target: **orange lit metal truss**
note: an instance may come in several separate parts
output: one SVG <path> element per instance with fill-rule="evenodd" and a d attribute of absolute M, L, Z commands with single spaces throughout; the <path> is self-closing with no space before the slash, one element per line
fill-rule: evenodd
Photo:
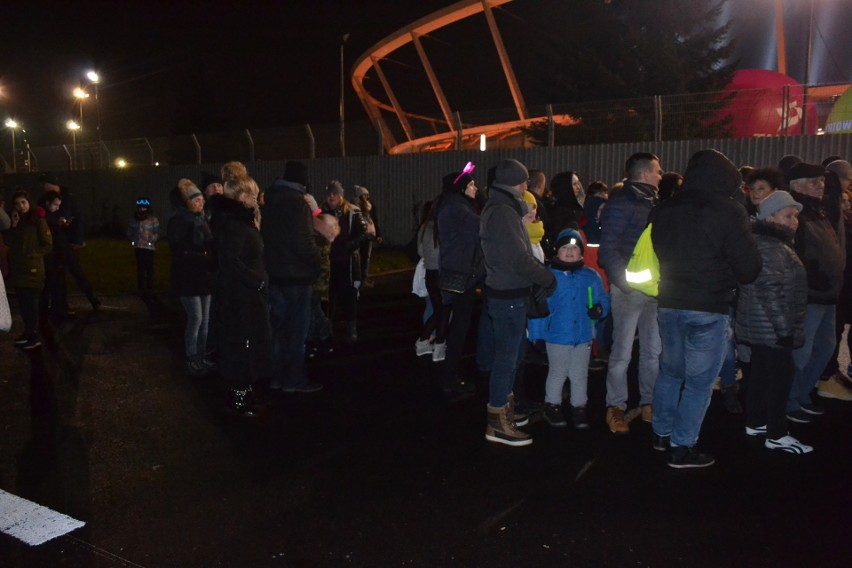
<path fill-rule="evenodd" d="M 385 150 L 390 154 L 410 153 L 476 147 L 483 133 L 490 139 L 499 140 L 522 135 L 525 128 L 534 123 L 549 119 L 544 116 L 530 117 L 507 52 L 491 9 L 513 1 L 509 0 L 463 0 L 418 20 L 381 40 L 357 60 L 352 69 L 352 84 L 368 115 L 382 137 Z M 517 120 L 486 125 L 468 126 L 459 123 L 435 73 L 420 38 L 434 31 L 459 21 L 479 14 L 483 15 L 487 22 L 517 114 Z M 381 62 L 398 49 L 410 43 L 413 44 L 440 108 L 442 118 L 421 116 L 407 112 L 401 107 L 392 87 L 382 69 Z M 446 129 L 438 133 L 425 137 L 415 137 L 411 122 L 416 120 L 429 122 L 434 129 Z M 372 73 L 377 77 L 382 86 L 386 100 L 381 100 L 364 86 L 365 77 Z M 405 137 L 404 141 L 398 141 L 387 122 L 385 113 L 389 113 L 397 119 Z M 569 115 L 556 115 L 551 118 L 556 124 L 569 125 L 579 122 Z"/>

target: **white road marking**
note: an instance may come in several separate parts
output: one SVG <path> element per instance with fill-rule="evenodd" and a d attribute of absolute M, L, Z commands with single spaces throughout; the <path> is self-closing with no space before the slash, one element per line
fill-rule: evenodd
<path fill-rule="evenodd" d="M 39 545 L 52 539 L 66 534 L 85 525 L 85 523 L 4 491 L 0 489 L 0 531 L 16 538 L 31 546 Z"/>

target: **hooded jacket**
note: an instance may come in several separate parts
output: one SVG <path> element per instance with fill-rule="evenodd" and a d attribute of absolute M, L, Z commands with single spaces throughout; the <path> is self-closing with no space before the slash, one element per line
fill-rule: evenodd
<path fill-rule="evenodd" d="M 761 260 L 754 237 L 751 232 L 745 208 L 732 197 L 740 186 L 741 177 L 736 167 L 722 154 L 714 150 L 703 150 L 690 157 L 681 191 L 658 207 L 648 220 L 653 223 L 651 235 L 654 248 L 660 263 L 658 307 L 726 314 L 730 312 L 737 285 L 753 282 L 761 269 Z"/>
<path fill-rule="evenodd" d="M 750 345 L 779 346 L 779 340 L 788 347 L 797 348 L 804 344 L 804 324 L 807 305 L 807 286 L 805 269 L 792 248 L 793 231 L 784 227 L 757 220 L 752 226 L 762 261 L 762 269 L 754 283 L 740 285 L 735 322 L 735 330 L 738 342 Z"/>
<path fill-rule="evenodd" d="M 280 286 L 312 284 L 319 275 L 321 258 L 313 233 L 312 213 L 304 198 L 305 192 L 303 185 L 278 179 L 266 192 L 264 198 L 262 233 L 266 264 L 271 284 Z"/>

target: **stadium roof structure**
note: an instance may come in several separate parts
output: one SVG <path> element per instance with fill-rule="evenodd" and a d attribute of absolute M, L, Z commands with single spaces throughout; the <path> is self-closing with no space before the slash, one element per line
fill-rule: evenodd
<path fill-rule="evenodd" d="M 569 115 L 531 116 L 511 63 L 509 55 L 494 17 L 493 9 L 513 0 L 463 0 L 422 18 L 384 38 L 359 57 L 352 69 L 351 79 L 355 91 L 380 135 L 386 152 L 396 154 L 478 147 L 481 134 L 493 139 L 515 139 L 514 145 L 523 145 L 523 131 L 532 123 L 551 119 L 555 123 L 566 125 L 576 124 L 577 120 Z M 422 37 L 460 21 L 475 16 L 484 16 L 514 105 L 515 119 L 483 125 L 464 125 L 444 90 L 421 40 Z M 401 105 L 382 65 L 396 51 L 412 43 L 440 110 L 440 116 L 430 117 L 408 112 Z M 365 78 L 377 77 L 383 91 L 382 95 L 370 92 L 365 84 Z M 427 123 L 432 133 L 424 136 L 415 132 L 414 122 Z"/>

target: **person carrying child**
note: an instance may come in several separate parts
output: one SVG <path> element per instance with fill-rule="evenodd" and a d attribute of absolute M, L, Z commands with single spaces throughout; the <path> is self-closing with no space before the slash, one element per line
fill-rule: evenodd
<path fill-rule="evenodd" d="M 550 364 L 545 386 L 544 419 L 553 426 L 562 427 L 568 425 L 562 410 L 562 392 L 566 379 L 570 380 L 570 393 L 571 419 L 576 429 L 588 428 L 586 413 L 588 368 L 595 323 L 610 313 L 610 299 L 604 288 L 602 280 L 596 271 L 583 265 L 584 246 L 582 237 L 577 230 L 570 228 L 559 232 L 555 243 L 556 253 L 549 266 L 557 281 L 556 292 L 548 299 L 549 315 L 543 318 L 529 319 L 529 340 L 544 339 Z"/>

